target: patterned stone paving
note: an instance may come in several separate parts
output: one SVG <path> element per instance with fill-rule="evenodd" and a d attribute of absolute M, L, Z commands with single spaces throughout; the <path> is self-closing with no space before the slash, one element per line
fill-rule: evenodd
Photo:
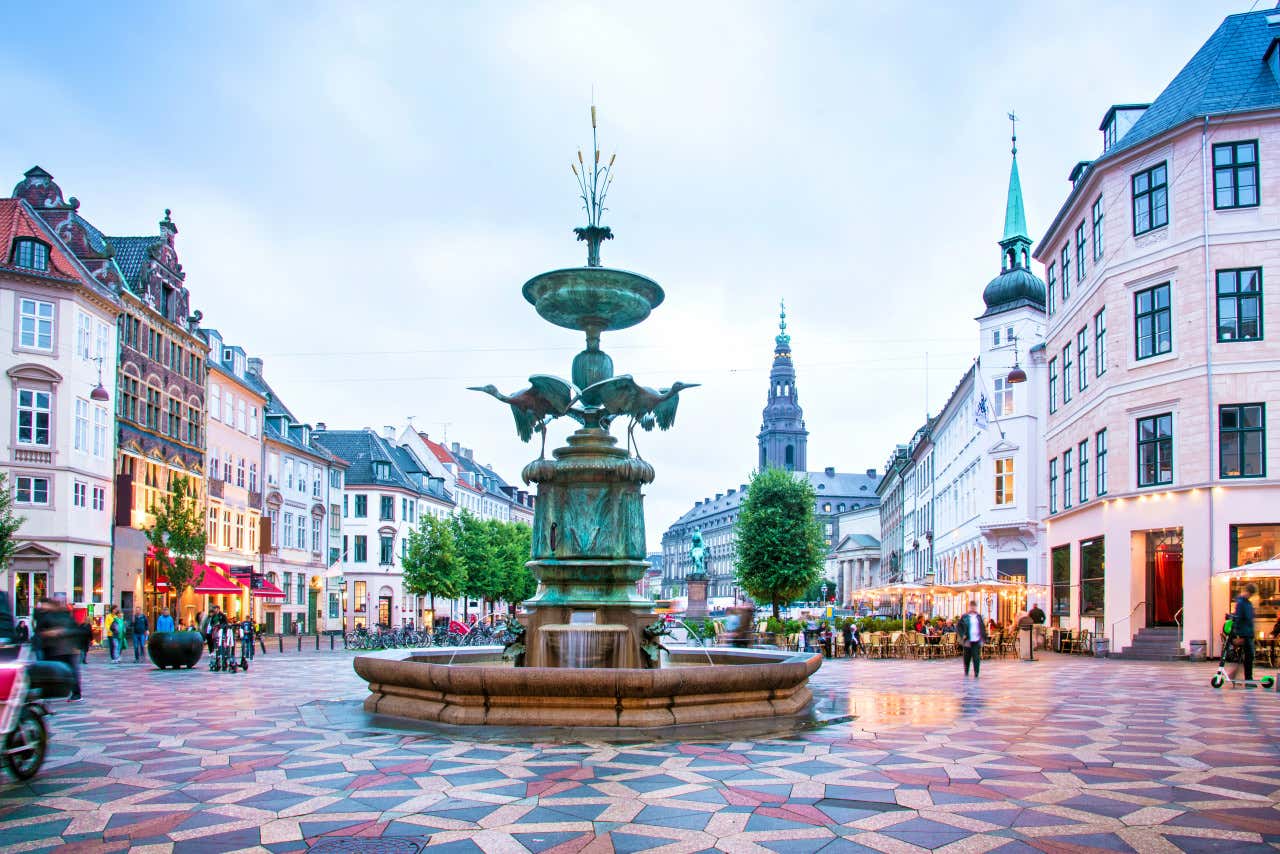
<path fill-rule="evenodd" d="M 31 785 L 0 784 L 0 846 L 4 851 L 537 852 L 572 854 L 607 852 L 919 852 L 1271 851 L 1280 850 L 1280 694 L 1209 688 L 1210 665 L 1124 663 L 1052 657 L 1035 663 L 987 662 L 981 681 L 962 681 L 958 662 L 829 661 L 812 681 L 823 713 L 855 715 L 852 720 L 788 737 L 672 743 L 529 740 L 475 740 L 378 725 L 357 709 L 364 692 L 345 653 L 260 658 L 249 674 L 162 671 L 94 658 L 86 672 L 85 704 L 58 706 L 50 761 Z"/>

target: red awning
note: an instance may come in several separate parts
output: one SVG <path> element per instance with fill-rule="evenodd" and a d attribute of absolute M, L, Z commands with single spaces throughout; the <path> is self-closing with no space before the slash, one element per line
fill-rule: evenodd
<path fill-rule="evenodd" d="M 212 567 L 197 563 L 194 568 L 192 585 L 196 593 L 212 595 L 233 595 L 238 596 L 243 593 L 243 587 L 229 580 L 218 571 Z"/>
<path fill-rule="evenodd" d="M 252 596 L 257 598 L 284 599 L 286 594 L 278 587 L 266 579 L 262 579 L 261 588 L 257 590 L 252 590 Z"/>

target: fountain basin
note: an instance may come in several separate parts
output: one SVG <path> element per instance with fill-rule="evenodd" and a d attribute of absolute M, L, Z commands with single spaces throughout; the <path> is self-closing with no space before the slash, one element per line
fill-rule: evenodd
<path fill-rule="evenodd" d="M 664 300 L 663 290 L 656 282 L 642 275 L 626 271 L 600 267 L 581 267 L 550 271 L 534 277 L 523 285 L 523 295 L 545 320 L 561 327 L 583 331 L 594 330 L 597 335 L 603 331 L 626 329 L 641 322 Z"/>
<path fill-rule="evenodd" d="M 818 654 L 715 647 L 672 647 L 667 666 L 658 669 L 614 668 L 513 667 L 502 659 L 500 646 L 453 649 L 390 650 L 359 655 L 354 660 L 355 671 L 369 684 L 370 693 L 363 706 L 368 713 L 465 726 L 530 726 L 658 729 L 685 725 L 804 717 L 813 700 L 805 682 L 823 661 Z"/>

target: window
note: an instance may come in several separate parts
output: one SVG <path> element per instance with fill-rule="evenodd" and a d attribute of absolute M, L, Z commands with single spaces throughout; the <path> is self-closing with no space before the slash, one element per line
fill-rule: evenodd
<path fill-rule="evenodd" d="M 1135 235 L 1140 235 L 1166 225 L 1168 221 L 1167 200 L 1167 164 L 1163 162 L 1132 177 L 1133 230 Z"/>
<path fill-rule="evenodd" d="M 1087 388 L 1088 379 L 1087 374 L 1088 332 L 1087 325 L 1079 330 L 1077 334 L 1076 345 L 1078 365 L 1078 390 L 1083 391 Z"/>
<path fill-rule="evenodd" d="M 1071 380 L 1072 370 L 1072 346 L 1070 340 L 1064 345 L 1062 357 L 1063 362 L 1062 379 L 1062 401 L 1064 405 L 1070 402 L 1072 391 L 1072 384 Z"/>
<path fill-rule="evenodd" d="M 83 359 L 87 360 L 93 358 L 92 346 L 93 332 L 93 319 L 86 313 L 82 311 L 77 313 L 76 344 L 76 353 Z"/>
<path fill-rule="evenodd" d="M 1170 286 L 1169 282 L 1135 293 L 1135 337 L 1136 359 L 1143 359 L 1171 351 L 1171 327 Z"/>
<path fill-rule="evenodd" d="M 341 473 L 336 469 L 331 469 L 329 472 L 329 484 L 331 489 L 340 489 L 342 485 L 341 480 Z"/>
<path fill-rule="evenodd" d="M 293 586 L 293 572 L 283 572 L 283 584 L 282 591 L 284 594 L 283 604 L 292 604 Z"/>
<path fill-rule="evenodd" d="M 344 494 L 342 498 L 342 507 L 341 514 L 343 518 L 347 518 L 349 505 L 348 496 Z"/>
<path fill-rule="evenodd" d="M 230 427 L 234 427 L 235 423 L 234 419 L 235 413 L 235 400 L 232 390 L 228 389 L 224 397 L 223 422 Z"/>
<path fill-rule="evenodd" d="M 93 488 L 92 510 L 101 511 L 106 509 L 106 490 L 104 487 L 95 485 Z"/>
<path fill-rule="evenodd" d="M 279 511 L 272 509 L 267 511 L 268 521 L 269 519 L 270 546 L 275 549 L 279 544 L 279 538 L 278 534 L 279 528 Z"/>
<path fill-rule="evenodd" d="M 25 476 L 17 476 L 15 480 L 15 502 L 23 504 L 45 505 L 49 504 L 49 482 L 48 478 Z"/>
<path fill-rule="evenodd" d="M 105 459 L 108 452 L 108 416 L 107 411 L 104 407 L 96 406 L 93 413 L 93 452 L 94 456 Z"/>
<path fill-rule="evenodd" d="M 89 401 L 77 398 L 75 402 L 73 440 L 74 449 L 85 453 L 89 452 Z"/>
<path fill-rule="evenodd" d="M 1259 202 L 1258 145 L 1256 140 L 1213 145 L 1215 209 L 1225 209 L 1257 206 Z"/>
<path fill-rule="evenodd" d="M 1105 306 L 1094 315 L 1094 353 L 1095 375 L 1102 376 L 1106 370 L 1106 311 Z"/>
<path fill-rule="evenodd" d="M 18 389 L 18 416 L 17 439 L 19 444 L 43 446 L 50 446 L 51 393 L 45 391 L 38 391 L 30 389 Z"/>
<path fill-rule="evenodd" d="M 311 533 L 312 537 L 312 553 L 320 553 L 322 549 L 321 544 L 321 520 L 314 516 L 312 519 Z"/>
<path fill-rule="evenodd" d="M 1061 287 L 1061 296 L 1064 306 L 1069 297 L 1070 289 L 1070 266 L 1071 262 L 1070 249 L 1070 241 L 1063 246 L 1060 255 L 1060 261 L 1062 274 Z"/>
<path fill-rule="evenodd" d="M 368 497 L 366 495 L 359 494 L 355 496 L 354 518 L 367 518 L 368 513 L 367 510 Z"/>
<path fill-rule="evenodd" d="M 1057 300 L 1056 291 L 1056 263 L 1049 263 L 1047 270 L 1047 281 L 1048 309 L 1050 314 L 1055 313 Z"/>
<path fill-rule="evenodd" d="M 1086 439 L 1079 442 L 1077 448 L 1078 484 L 1078 502 L 1082 504 L 1088 500 L 1088 440 Z"/>
<path fill-rule="evenodd" d="M 307 603 L 306 590 L 306 577 L 305 573 L 299 572 L 296 578 L 296 588 L 297 604 L 303 605 Z M 298 621 L 303 622 L 304 618 L 302 615 L 298 615 Z"/>
<path fill-rule="evenodd" d="M 73 482 L 73 506 L 83 508 L 87 507 L 87 483 L 80 481 Z"/>
<path fill-rule="evenodd" d="M 1052 514 L 1057 512 L 1058 476 L 1057 470 L 1058 462 L 1056 458 L 1049 460 L 1049 512 Z"/>
<path fill-rule="evenodd" d="M 379 564 L 385 566 L 393 564 L 393 555 L 394 537 L 390 535 L 380 535 L 380 553 Z"/>
<path fill-rule="evenodd" d="M 1173 478 L 1172 413 L 1137 419 L 1137 426 L 1138 487 L 1172 484 Z"/>
<path fill-rule="evenodd" d="M 244 546 L 245 518 L 245 514 L 237 513 L 235 519 L 234 527 L 235 535 L 235 548 L 238 550 L 243 550 Z"/>
<path fill-rule="evenodd" d="M 1101 496 L 1107 493 L 1107 432 L 1105 428 L 1095 433 L 1095 465 L 1096 479 L 1095 496 Z"/>
<path fill-rule="evenodd" d="M 218 534 L 218 527 L 219 513 L 215 506 L 208 510 L 207 519 L 207 539 L 210 546 L 217 547 L 218 543 L 217 532 Z"/>
<path fill-rule="evenodd" d="M 162 395 L 159 389 L 149 386 L 147 388 L 146 402 L 144 415 L 145 417 L 144 426 L 155 430 L 159 429 Z"/>
<path fill-rule="evenodd" d="M 1062 455 L 1063 466 L 1062 501 L 1063 510 L 1068 509 L 1072 506 L 1072 450 L 1065 450 Z"/>
<path fill-rule="evenodd" d="M 23 268 L 40 271 L 48 271 L 48 246 L 43 243 L 33 239 L 19 239 L 14 242 L 13 257 L 13 265 Z"/>
<path fill-rule="evenodd" d="M 1083 281 L 1086 277 L 1086 236 L 1085 223 L 1083 219 L 1077 227 L 1075 232 L 1076 242 L 1076 259 L 1077 281 Z"/>
<path fill-rule="evenodd" d="M 1014 481 L 1014 458 L 1008 457 L 995 459 L 995 505 L 1000 506 L 1011 505 L 1015 502 Z"/>
<path fill-rule="evenodd" d="M 367 611 L 367 582 L 363 581 L 356 581 L 354 584 L 354 593 L 355 605 L 354 609 L 356 612 L 363 613 Z"/>
<path fill-rule="evenodd" d="M 1224 478 L 1261 477 L 1266 476 L 1265 453 L 1266 444 L 1265 429 L 1265 404 L 1257 404 L 1225 405 L 1219 407 L 1219 420 L 1220 476 Z"/>
<path fill-rule="evenodd" d="M 221 420 L 221 393 L 220 386 L 216 383 L 210 384 L 208 412 L 210 418 L 216 421 Z"/>
<path fill-rule="evenodd" d="M 1056 357 L 1048 361 L 1049 387 L 1049 409 L 1050 413 L 1056 412 L 1057 408 L 1057 390 L 1058 386 L 1057 363 L 1058 361 Z"/>
<path fill-rule="evenodd" d="M 1071 583 L 1070 546 L 1064 545 L 1051 549 L 1052 581 L 1052 593 L 1051 612 L 1053 616 L 1066 617 L 1070 612 L 1070 591 Z"/>
<path fill-rule="evenodd" d="M 182 435 L 182 411 L 183 407 L 180 401 L 175 399 L 170 399 L 167 423 L 168 428 L 167 432 L 170 437 L 174 439 L 180 439 Z"/>
<path fill-rule="evenodd" d="M 1103 254 L 1104 240 L 1103 224 L 1104 220 L 1103 199 L 1100 195 L 1092 205 L 1092 232 L 1093 252 L 1092 256 L 1095 263 L 1100 262 Z"/>
<path fill-rule="evenodd" d="M 236 471 L 236 485 L 241 488 L 244 488 L 246 484 L 246 462 L 244 458 L 239 458 Z"/>
<path fill-rule="evenodd" d="M 1099 617 L 1103 615 L 1105 602 L 1105 558 L 1104 537 L 1080 542 L 1080 566 L 1081 580 L 1080 603 L 1081 615 Z"/>
<path fill-rule="evenodd" d="M 76 603 L 85 602 L 86 562 L 85 556 L 76 554 L 73 558 L 72 595 L 72 601 Z"/>
<path fill-rule="evenodd" d="M 313 497 L 321 497 L 322 476 L 322 472 L 320 468 L 313 468 L 313 484 L 312 493 Z"/>
<path fill-rule="evenodd" d="M 357 563 L 367 563 L 367 536 L 363 535 L 354 535 L 354 552 L 353 561 Z"/>
<path fill-rule="evenodd" d="M 995 413 L 998 417 L 1012 415 L 1014 410 L 1013 396 L 1014 392 L 1013 386 L 1003 377 L 997 377 L 994 381 L 994 393 Z"/>
<path fill-rule="evenodd" d="M 283 540 L 282 545 L 287 548 L 292 548 L 294 539 L 294 514 L 286 511 L 283 515 Z"/>
<path fill-rule="evenodd" d="M 256 463 L 250 463 L 248 469 L 248 490 L 251 492 L 258 492 L 257 467 Z"/>
<path fill-rule="evenodd" d="M 105 559 L 101 557 L 94 557 L 92 560 L 92 593 L 94 601 L 99 604 L 104 603 L 104 595 Z"/>
<path fill-rule="evenodd" d="M 329 508 L 330 531 L 334 533 L 340 533 L 341 529 L 341 521 L 342 515 L 341 508 L 335 504 L 331 504 Z"/>
<path fill-rule="evenodd" d="M 394 496 L 380 496 L 380 510 L 379 521 L 394 521 L 394 511 L 395 507 Z"/>
<path fill-rule="evenodd" d="M 19 345 L 23 348 L 45 351 L 53 351 L 54 303 L 22 298 L 19 302 L 20 309 L 19 326 Z"/>
<path fill-rule="evenodd" d="M 297 466 L 297 489 L 299 493 L 306 494 L 308 483 L 308 467 L 306 463 L 302 461 L 298 461 Z"/>
<path fill-rule="evenodd" d="M 1262 268 L 1217 270 L 1217 338 L 1218 342 L 1262 340 L 1263 336 L 1262 314 Z"/>
<path fill-rule="evenodd" d="M 377 479 L 389 479 L 390 475 L 390 464 L 387 462 L 373 462 L 374 476 Z"/>

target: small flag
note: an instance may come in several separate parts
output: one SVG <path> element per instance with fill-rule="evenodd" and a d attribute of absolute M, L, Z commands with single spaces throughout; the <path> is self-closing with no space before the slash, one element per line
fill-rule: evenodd
<path fill-rule="evenodd" d="M 981 430 L 986 430 L 989 425 L 989 405 L 985 393 L 981 393 L 977 405 L 975 409 L 974 418 L 975 425 Z"/>

